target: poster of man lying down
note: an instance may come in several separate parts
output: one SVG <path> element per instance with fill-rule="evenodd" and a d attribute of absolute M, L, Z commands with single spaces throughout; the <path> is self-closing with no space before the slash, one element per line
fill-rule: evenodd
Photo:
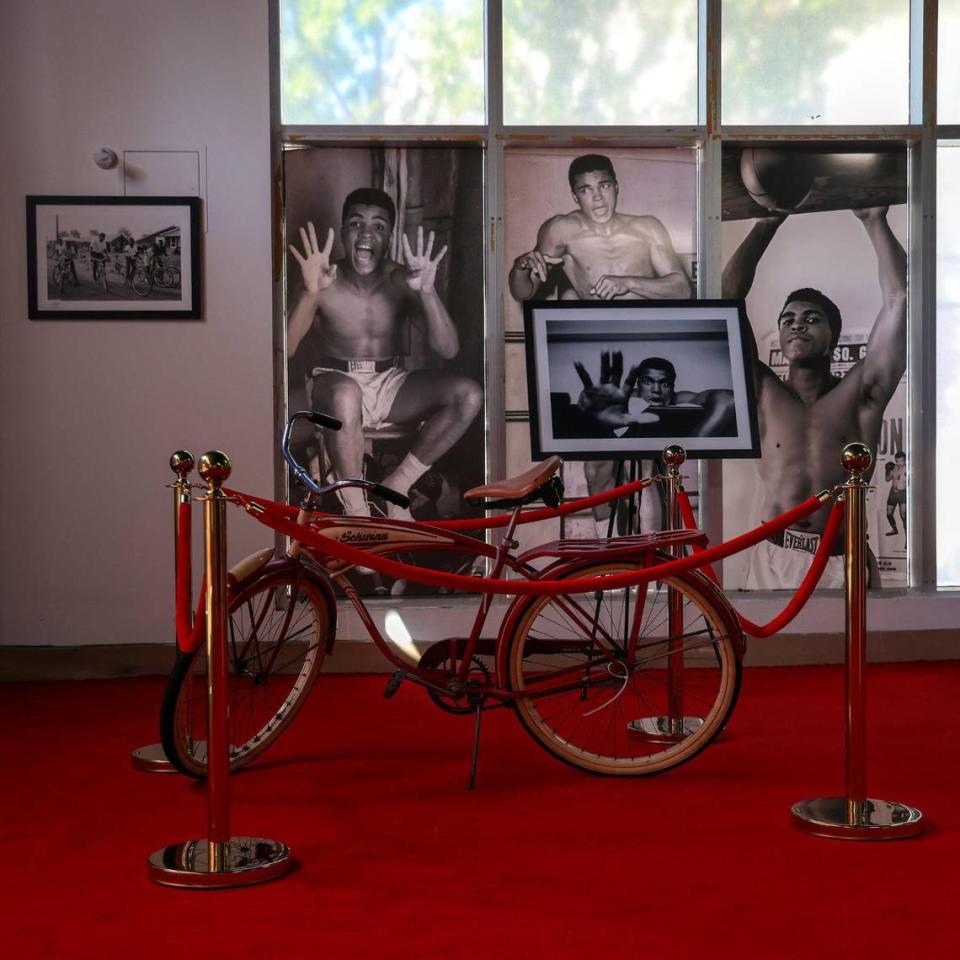
<path fill-rule="evenodd" d="M 699 301 L 604 303 L 589 301 L 546 301 L 525 303 L 525 335 L 527 348 L 531 446 L 535 457 L 552 454 L 581 459 L 619 458 L 630 459 L 659 455 L 667 444 L 677 441 L 695 457 L 749 457 L 758 455 L 757 425 L 746 356 L 743 307 L 735 302 Z"/>

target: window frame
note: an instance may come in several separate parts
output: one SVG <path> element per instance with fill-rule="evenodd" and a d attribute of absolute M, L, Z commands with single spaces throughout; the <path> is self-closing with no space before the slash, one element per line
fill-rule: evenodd
<path fill-rule="evenodd" d="M 504 157 L 507 150 L 528 145 L 595 147 L 688 147 L 697 150 L 697 297 L 719 298 L 722 267 L 721 234 L 721 153 L 724 144 L 901 143 L 908 149 L 909 236 L 908 251 L 909 318 L 908 325 L 907 437 L 911 463 L 935 463 L 936 444 L 936 369 L 936 150 L 940 140 L 960 140 L 960 125 L 937 126 L 937 0 L 910 0 L 909 124 L 885 126 L 723 125 L 721 121 L 720 51 L 722 0 L 698 0 L 698 122 L 691 126 L 508 126 L 503 123 L 502 81 L 502 0 L 485 0 L 485 82 L 487 123 L 478 125 L 434 126 L 283 125 L 281 121 L 280 70 L 280 0 L 270 0 L 271 153 L 273 176 L 273 290 L 276 426 L 281 431 L 286 392 L 282 153 L 295 146 L 453 144 L 477 143 L 485 152 L 485 307 L 486 475 L 499 476 L 506 462 L 505 423 L 524 419 L 524 412 L 504 409 L 504 345 L 517 337 L 503 331 L 507 265 L 501 261 L 504 238 Z M 909 487 L 908 593 L 912 595 L 954 590 L 937 584 L 936 471 L 911 471 Z M 701 524 L 715 543 L 722 538 L 722 480 L 720 463 L 701 463 Z M 286 487 L 285 470 L 277 457 L 275 479 L 278 496 Z M 901 596 L 902 590 L 886 589 L 877 596 Z"/>

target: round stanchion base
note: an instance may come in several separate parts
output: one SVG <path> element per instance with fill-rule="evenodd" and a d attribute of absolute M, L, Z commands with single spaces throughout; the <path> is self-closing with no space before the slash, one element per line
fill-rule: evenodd
<path fill-rule="evenodd" d="M 293 865 L 288 846 L 275 840 L 253 837 L 233 837 L 223 845 L 223 862 L 220 869 L 212 869 L 210 865 L 210 845 L 206 838 L 169 846 L 155 852 L 148 859 L 149 878 L 161 885 L 185 888 L 225 888 L 262 883 L 278 877 L 287 872 Z"/>
<path fill-rule="evenodd" d="M 791 821 L 798 830 L 816 836 L 840 839 L 867 840 L 888 840 L 906 838 L 918 835 L 924 830 L 922 811 L 904 804 L 871 798 L 860 802 L 848 800 L 844 797 L 828 797 L 802 801 L 791 807 Z"/>
<path fill-rule="evenodd" d="M 650 743 L 678 743 L 697 731 L 703 724 L 702 718 L 694 716 L 687 716 L 674 718 L 667 716 L 652 716 L 629 721 L 626 726 L 627 735 L 629 739 Z"/>
<path fill-rule="evenodd" d="M 134 769 L 142 772 L 165 773 L 177 773 L 176 768 L 172 765 L 160 743 L 156 743 L 134 749 L 131 753 L 131 763 Z"/>

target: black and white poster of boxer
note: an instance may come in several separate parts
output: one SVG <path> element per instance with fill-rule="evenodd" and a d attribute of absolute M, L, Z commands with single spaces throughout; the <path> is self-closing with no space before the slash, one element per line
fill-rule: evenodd
<path fill-rule="evenodd" d="M 867 502 L 870 587 L 906 587 L 906 393 L 907 257 L 906 154 L 904 148 L 846 152 L 777 147 L 727 147 L 723 159 L 723 297 L 745 297 L 758 354 L 754 372 L 762 454 L 758 462 L 728 462 L 724 468 L 724 533 L 729 537 L 771 519 L 807 497 L 846 479 L 840 461 L 842 447 L 851 440 L 865 442 L 875 456 Z M 726 584 L 736 589 L 784 589 L 798 586 L 819 543 L 827 511 L 819 511 L 799 526 L 725 563 Z M 843 587 L 842 544 L 838 542 L 820 586 Z"/>
<path fill-rule="evenodd" d="M 321 431 L 298 436 L 299 453 L 317 479 L 365 476 L 410 496 L 409 512 L 353 487 L 328 500 L 323 508 L 351 515 L 425 519 L 456 518 L 476 513 L 463 502 L 463 491 L 484 481 L 482 153 L 474 148 L 368 148 L 308 147 L 284 153 L 287 308 L 288 410 L 313 408 L 337 416 L 345 424 L 339 432 Z M 369 585 L 374 591 L 413 592 L 413 584 L 375 582 Z"/>
<path fill-rule="evenodd" d="M 522 302 L 535 299 L 573 299 L 615 301 L 634 299 L 685 299 L 694 295 L 696 272 L 696 155 L 690 149 L 583 149 L 538 147 L 507 150 L 505 157 L 505 325 L 508 333 L 523 330 Z M 614 483 L 616 469 L 614 461 L 566 462 L 563 475 L 568 498 L 609 489 Z M 506 344 L 506 410 L 525 410 L 528 402 L 523 343 Z M 509 423 L 507 438 L 508 472 L 519 472 L 530 464 L 529 431 L 525 423 Z M 606 532 L 609 507 L 601 506 L 592 518 L 576 518 L 566 523 L 567 536 L 592 536 Z M 659 502 L 648 496 L 641 506 L 641 523 L 645 530 L 659 527 L 662 521 Z M 598 376 L 602 357 L 583 358 L 584 368 Z M 687 489 L 696 490 L 696 467 L 692 462 L 685 470 Z M 653 463 L 644 460 L 641 469 L 649 472 Z"/>

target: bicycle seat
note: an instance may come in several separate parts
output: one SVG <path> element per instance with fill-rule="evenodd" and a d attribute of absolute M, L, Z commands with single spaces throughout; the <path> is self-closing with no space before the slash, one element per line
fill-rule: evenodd
<path fill-rule="evenodd" d="M 488 484 L 473 487 L 464 493 L 464 499 L 469 501 L 478 500 L 491 500 L 506 503 L 516 503 L 524 501 L 541 488 L 557 471 L 563 462 L 559 456 L 553 456 L 517 476 Z"/>

